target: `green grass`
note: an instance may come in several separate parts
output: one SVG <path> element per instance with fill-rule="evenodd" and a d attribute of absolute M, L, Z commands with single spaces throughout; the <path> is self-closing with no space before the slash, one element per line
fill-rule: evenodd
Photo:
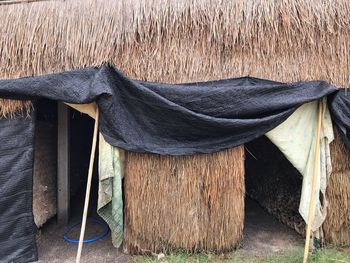
<path fill-rule="evenodd" d="M 136 257 L 135 260 L 136 263 L 161 263 L 159 262 L 168 263 L 214 263 L 218 262 L 227 263 L 298 263 L 302 262 L 303 252 L 299 251 L 290 255 L 261 258 L 251 257 L 244 257 L 238 254 L 226 255 L 221 256 L 209 254 L 193 254 L 179 253 L 167 255 L 161 259 L 157 259 L 157 257 Z M 326 249 L 318 250 L 317 252 L 310 256 L 308 262 L 313 263 L 350 263 L 350 252 L 343 249 L 328 248 Z"/>

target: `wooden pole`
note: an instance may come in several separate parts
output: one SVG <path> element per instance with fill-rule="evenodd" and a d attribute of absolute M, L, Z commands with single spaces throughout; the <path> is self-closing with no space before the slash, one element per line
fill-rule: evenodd
<path fill-rule="evenodd" d="M 62 102 L 58 102 L 57 111 L 58 111 L 57 138 L 57 220 L 59 224 L 64 225 L 68 224 L 70 211 L 70 142 L 69 138 L 70 132 L 70 128 L 69 107 Z"/>
<path fill-rule="evenodd" d="M 318 173 L 320 144 L 321 131 L 322 123 L 323 103 L 322 98 L 319 102 L 318 113 L 318 123 L 315 150 L 314 167 L 312 181 L 312 186 L 309 207 L 308 218 L 306 234 L 306 238 L 305 242 L 304 253 L 303 263 L 306 263 L 308 258 L 310 243 L 311 230 L 313 219 L 314 209 L 313 211 L 315 200 L 315 196 L 317 177 Z"/>
<path fill-rule="evenodd" d="M 88 174 L 88 178 L 87 182 L 85 199 L 82 223 L 79 241 L 77 254 L 76 259 L 76 263 L 80 263 L 81 255 L 82 250 L 87 218 L 89 202 L 90 195 L 91 185 L 93 170 L 94 161 L 96 148 L 98 131 L 99 115 L 99 110 L 97 107 L 93 136 L 92 148 L 91 150 L 89 167 Z"/>

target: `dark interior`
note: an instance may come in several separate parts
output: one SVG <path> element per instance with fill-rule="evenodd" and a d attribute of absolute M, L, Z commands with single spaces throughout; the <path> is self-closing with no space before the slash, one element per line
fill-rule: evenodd
<path fill-rule="evenodd" d="M 69 151 L 70 167 L 70 196 L 71 218 L 81 217 L 84 202 L 90 155 L 93 132 L 94 120 L 85 114 L 83 114 L 69 107 L 69 137 L 70 147 Z M 40 99 L 35 104 L 37 125 L 37 129 L 42 129 L 43 125 L 47 131 L 47 127 L 49 127 L 50 136 L 55 144 L 49 145 L 51 154 L 55 153 L 57 159 L 57 102 L 55 101 L 44 99 Z M 97 170 L 98 150 L 95 156 L 95 160 L 92 187 L 90 201 L 89 212 L 95 212 L 97 207 L 97 201 L 98 175 Z M 48 169 L 48 167 L 44 167 L 41 169 Z M 57 174 L 52 175 L 57 177 Z"/>
<path fill-rule="evenodd" d="M 268 212 L 274 216 L 283 223 L 294 229 L 299 233 L 304 233 L 305 224 L 298 211 L 299 203 L 301 194 L 302 176 L 286 158 L 282 153 L 265 135 L 259 138 L 250 142 L 245 145 L 245 173 L 246 194 L 251 198 L 256 201 Z"/>
<path fill-rule="evenodd" d="M 73 109 L 70 109 L 70 158 L 71 198 L 71 206 L 72 216 L 74 216 L 74 211 L 82 209 L 85 197 L 87 179 L 90 157 L 93 134 L 94 120 L 90 117 Z M 96 151 L 95 158 L 93 177 L 89 209 L 89 213 L 93 213 L 97 210 L 98 178 L 98 151 Z"/>

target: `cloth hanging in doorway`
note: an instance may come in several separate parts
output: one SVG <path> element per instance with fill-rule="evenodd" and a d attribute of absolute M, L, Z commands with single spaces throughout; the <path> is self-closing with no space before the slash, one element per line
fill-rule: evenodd
<path fill-rule="evenodd" d="M 317 130 L 318 101 L 314 101 L 303 105 L 296 110 L 288 119 L 268 133 L 266 135 L 281 151 L 285 156 L 300 173 L 303 177 L 301 196 L 299 211 L 305 222 L 307 222 L 309 210 L 315 155 L 316 136 Z M 318 158 L 319 164 L 317 174 L 317 179 L 315 195 L 315 204 L 313 208 L 314 217 L 313 221 L 312 230 L 315 231 L 321 226 L 326 217 L 326 211 L 327 202 L 325 193 L 328 179 L 331 173 L 330 144 L 334 139 L 332 122 L 329 110 L 327 106 L 326 99 L 323 99 L 323 106 L 320 150 Z"/>
<path fill-rule="evenodd" d="M 104 219 L 111 229 L 112 242 L 115 247 L 119 247 L 123 240 L 123 206 L 122 183 L 122 174 L 123 152 L 107 143 L 100 133 L 99 140 L 99 180 L 98 203 L 98 214 Z"/>

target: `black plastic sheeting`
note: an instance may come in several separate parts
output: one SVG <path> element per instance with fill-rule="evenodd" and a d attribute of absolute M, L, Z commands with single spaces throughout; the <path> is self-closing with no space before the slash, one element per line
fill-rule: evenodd
<path fill-rule="evenodd" d="M 0 262 L 28 262 L 37 260 L 37 253 L 35 237 L 37 229 L 34 222 L 32 211 L 32 184 L 33 162 L 34 122 L 32 117 L 18 117 L 13 119 L 0 119 Z"/>
<path fill-rule="evenodd" d="M 350 95 L 344 90 L 340 90 L 323 81 L 313 81 L 288 84 L 248 77 L 216 81 L 173 85 L 132 80 L 110 65 L 104 65 L 98 68 L 90 68 L 36 77 L 0 81 L 0 97 L 16 99 L 34 99 L 43 98 L 80 104 L 96 101 L 100 110 L 100 129 L 106 140 L 110 144 L 127 150 L 162 154 L 181 155 L 213 152 L 243 144 L 257 138 L 276 127 L 292 114 L 302 104 L 328 96 L 329 107 L 334 122 L 339 126 L 348 147 L 350 146 Z M 28 262 L 36 259 L 35 229 L 32 212 L 32 187 L 33 141 L 34 124 L 31 118 L 0 120 L 0 254 L 1 262 Z"/>
<path fill-rule="evenodd" d="M 13 98 L 45 98 L 74 103 L 87 103 L 97 101 L 100 111 L 100 129 L 106 140 L 110 144 L 127 150 L 162 154 L 181 155 L 213 152 L 236 146 L 250 141 L 266 133 L 281 123 L 293 113 L 302 104 L 333 94 L 333 99 L 330 103 L 331 114 L 337 117 L 337 123 L 342 125 L 342 131 L 349 133 L 349 106 L 350 97 L 324 81 L 315 81 L 287 84 L 248 77 L 208 82 L 172 85 L 131 80 L 110 65 L 104 65 L 98 68 L 89 68 L 44 76 L 0 81 L 0 97 Z"/>
<path fill-rule="evenodd" d="M 344 142 L 349 150 L 350 150 L 350 90 L 342 89 L 341 88 L 338 92 L 334 93 L 328 97 L 328 103 L 332 117 L 333 122 L 337 125 L 341 132 L 341 135 Z"/>

